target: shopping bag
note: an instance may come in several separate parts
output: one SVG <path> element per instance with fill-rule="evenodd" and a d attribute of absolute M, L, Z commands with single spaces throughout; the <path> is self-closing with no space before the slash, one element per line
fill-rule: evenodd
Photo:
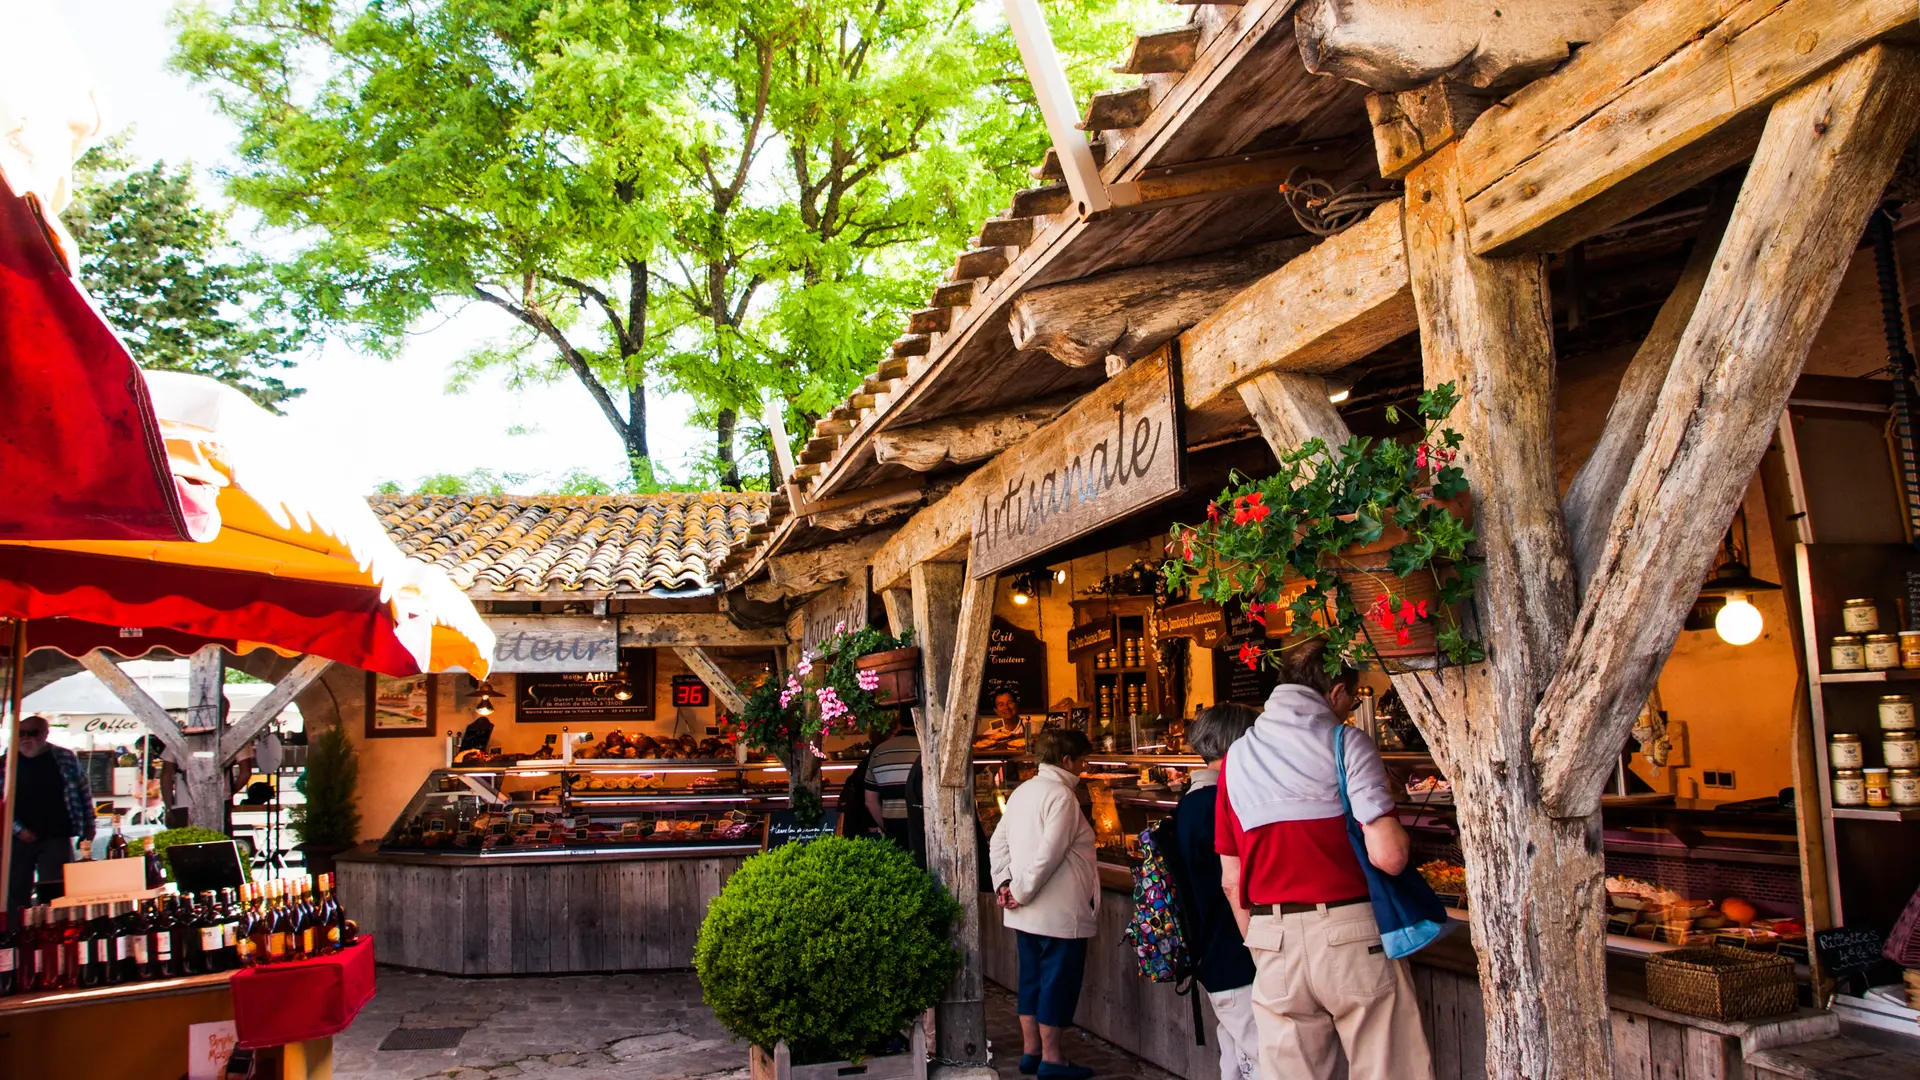
<path fill-rule="evenodd" d="M 1396 959 L 1411 955 L 1428 945 L 1445 931 L 1448 919 L 1443 903 L 1434 891 L 1411 865 L 1398 875 L 1389 875 L 1374 866 L 1368 855 L 1363 832 L 1351 809 L 1345 753 L 1348 725 L 1338 723 L 1334 728 L 1333 751 L 1337 770 L 1339 794 L 1351 844 L 1368 881 L 1369 896 L 1386 955 Z"/>

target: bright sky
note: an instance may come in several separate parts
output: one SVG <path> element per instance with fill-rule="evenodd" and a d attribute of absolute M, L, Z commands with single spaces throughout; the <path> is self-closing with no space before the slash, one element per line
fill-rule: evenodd
<path fill-rule="evenodd" d="M 421 476 L 484 469 L 534 475 L 514 490 L 537 491 L 575 468 L 615 479 L 623 470 L 620 442 L 575 380 L 516 392 L 490 377 L 459 395 L 444 392 L 452 366 L 470 347 L 507 333 L 511 320 L 503 313 L 471 307 L 422 323 L 403 357 L 391 363 L 356 354 L 349 346 L 334 341 L 306 356 L 288 381 L 308 392 L 287 407 L 289 423 L 308 444 L 324 450 L 349 482 L 368 490 L 384 479 L 410 484 Z M 141 159 L 193 160 L 207 196 L 219 198 L 219 181 L 210 173 L 230 161 L 235 129 L 209 106 L 186 80 L 165 69 L 171 39 L 164 22 L 174 0 L 50 0 L 82 47 L 106 98 L 112 128 L 135 127 L 134 150 Z M 711 437 L 679 421 L 692 409 L 689 399 L 651 394 L 649 436 L 657 462 L 675 476 L 684 476 L 690 455 Z M 526 433 L 508 434 L 518 424 Z"/>

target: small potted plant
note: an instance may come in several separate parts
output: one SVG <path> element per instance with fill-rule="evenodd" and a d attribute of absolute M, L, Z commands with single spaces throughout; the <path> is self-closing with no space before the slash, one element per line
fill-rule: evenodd
<path fill-rule="evenodd" d="M 904 852 L 888 844 L 827 836 L 804 844 L 788 844 L 747 860 L 710 905 L 697 940 L 694 962 L 707 1005 L 736 1037 L 750 1042 L 753 1080 L 823 1080 L 859 1072 L 865 1080 L 926 1077 L 923 1014 L 936 1003 L 961 962 L 948 932 L 961 913 L 958 903 Z"/>
<path fill-rule="evenodd" d="M 1468 484 L 1454 461 L 1462 436 L 1442 424 L 1459 399 L 1451 382 L 1421 393 L 1413 418 L 1419 425 L 1418 441 L 1355 437 L 1335 448 L 1316 438 L 1282 456 L 1278 471 L 1261 481 L 1235 475 L 1218 500 L 1208 504 L 1206 522 L 1174 527 L 1162 570 L 1170 590 L 1191 586 L 1199 596 L 1222 604 L 1236 604 L 1262 626 L 1271 614 L 1289 618 L 1296 632 L 1327 638 L 1329 667 L 1372 665 L 1394 670 L 1475 662 L 1485 653 L 1462 620 L 1480 568 L 1466 550 L 1475 537 L 1465 517 Z M 1278 660 L 1271 649 L 1247 642 L 1237 658 L 1251 667 Z M 1388 407 L 1389 423 L 1401 422 L 1399 410 Z"/>
<path fill-rule="evenodd" d="M 357 804 L 358 759 L 347 734 L 337 724 L 312 737 L 302 782 L 306 803 L 292 810 L 291 825 L 310 874 L 333 873 L 335 857 L 357 844 L 360 820 Z"/>

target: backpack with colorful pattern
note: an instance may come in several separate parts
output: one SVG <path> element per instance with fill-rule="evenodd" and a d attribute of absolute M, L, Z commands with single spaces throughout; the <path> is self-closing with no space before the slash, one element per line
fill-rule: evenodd
<path fill-rule="evenodd" d="M 1132 946 L 1140 975 L 1154 982 L 1183 982 L 1192 974 L 1193 958 L 1179 911 L 1179 871 L 1169 853 L 1176 851 L 1172 817 L 1149 824 L 1140 835 L 1141 862 L 1133 871 L 1133 913 L 1124 934 Z"/>

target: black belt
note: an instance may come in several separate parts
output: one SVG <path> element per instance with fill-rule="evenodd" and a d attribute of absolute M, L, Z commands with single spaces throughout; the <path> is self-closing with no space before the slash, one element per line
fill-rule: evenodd
<path fill-rule="evenodd" d="M 1370 896 L 1359 897 L 1319 904 L 1292 902 L 1286 902 L 1277 905 L 1269 904 L 1257 904 L 1249 907 L 1249 913 L 1256 916 L 1285 915 L 1313 912 L 1323 907 L 1328 909 L 1337 908 L 1370 902 Z"/>

